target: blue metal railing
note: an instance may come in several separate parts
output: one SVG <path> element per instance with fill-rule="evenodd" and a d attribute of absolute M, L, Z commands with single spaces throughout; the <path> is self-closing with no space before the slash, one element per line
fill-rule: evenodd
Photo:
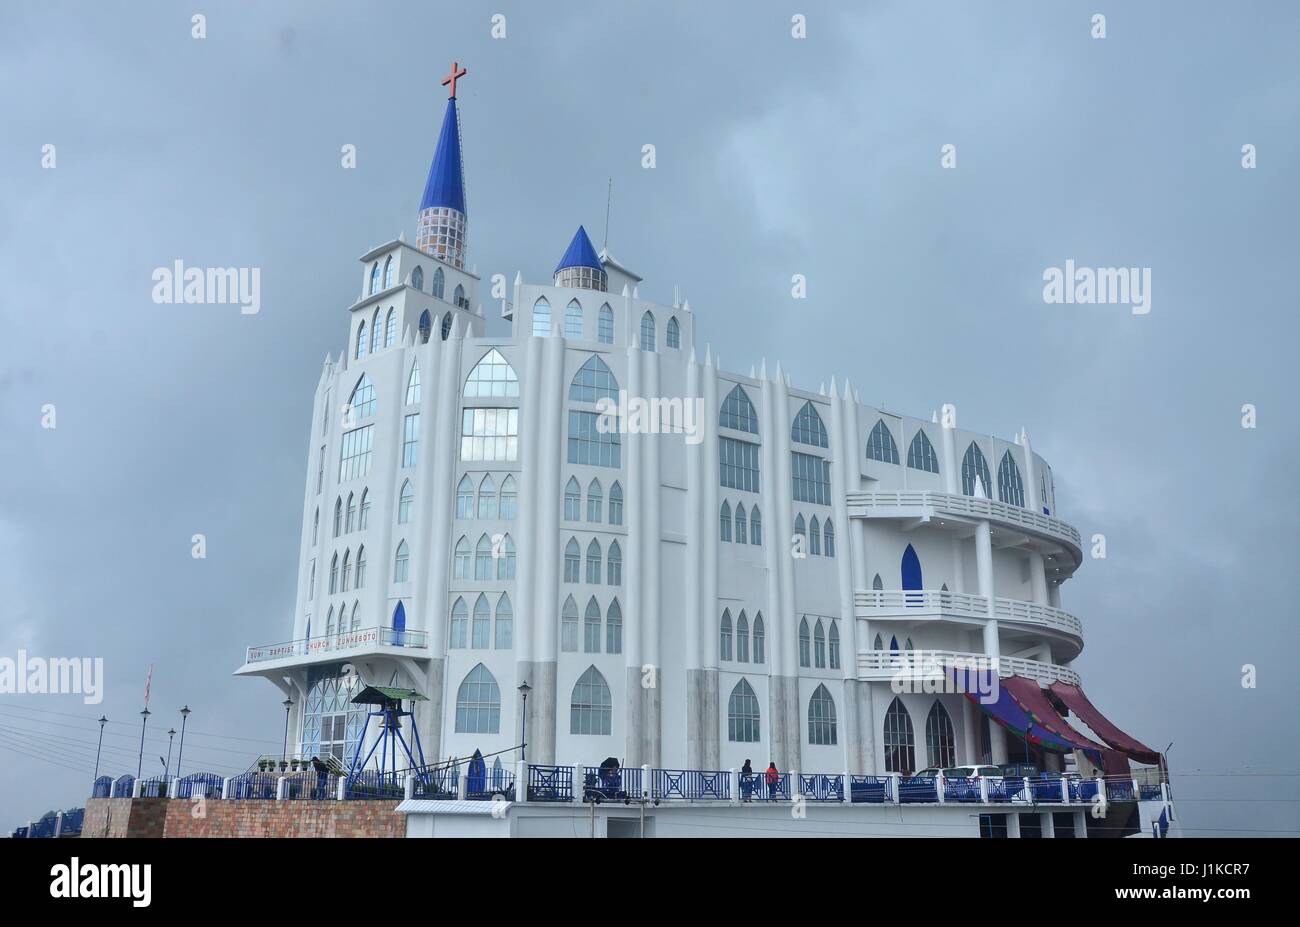
<path fill-rule="evenodd" d="M 583 789 L 582 800 L 599 803 L 605 801 L 621 801 L 628 803 L 641 800 L 643 796 L 643 772 L 640 767 L 616 768 L 585 766 L 581 770 L 583 781 Z"/>
<path fill-rule="evenodd" d="M 415 778 L 413 796 L 418 799 L 435 800 L 453 800 L 457 798 L 457 787 L 456 766 L 443 765 L 419 767 L 410 771 Z"/>
<path fill-rule="evenodd" d="M 850 803 L 887 803 L 892 802 L 893 798 L 892 778 L 862 775 L 850 776 Z"/>
<path fill-rule="evenodd" d="M 377 770 L 362 770 L 347 777 L 345 798 L 349 800 L 402 800 L 405 796 L 405 786 L 406 772 L 381 772 Z"/>
<path fill-rule="evenodd" d="M 718 800 L 725 801 L 730 799 L 730 773 L 726 771 L 705 771 L 655 768 L 651 772 L 651 797 L 655 800 Z"/>
<path fill-rule="evenodd" d="M 1061 787 L 1061 779 L 1057 777 L 1046 777 L 1030 778 L 1030 785 L 1034 803 L 1061 803 L 1063 799 Z"/>
<path fill-rule="evenodd" d="M 116 798 L 131 798 L 133 791 L 135 778 L 129 775 L 123 775 L 114 780 L 111 791 L 111 797 Z"/>
<path fill-rule="evenodd" d="M 1096 779 L 1084 779 L 1082 780 L 1071 780 L 1070 785 L 1071 800 L 1076 802 L 1087 803 L 1094 801 L 1099 792 Z"/>
<path fill-rule="evenodd" d="M 164 798 L 168 797 L 170 778 L 159 775 L 141 780 L 139 795 L 143 798 Z"/>
<path fill-rule="evenodd" d="M 573 776 L 574 768 L 570 766 L 549 766 L 529 765 L 527 792 L 529 801 L 552 801 L 565 802 L 573 800 Z"/>
<path fill-rule="evenodd" d="M 466 798 L 470 800 L 490 800 L 497 795 L 501 795 L 508 800 L 513 800 L 515 796 L 515 776 L 512 770 L 503 767 L 487 769 L 481 780 L 472 775 L 467 778 Z"/>
<path fill-rule="evenodd" d="M 1001 802 L 1011 802 L 1023 789 L 1023 780 L 1015 778 L 989 777 L 987 787 L 988 799 L 990 803 Z"/>
<path fill-rule="evenodd" d="M 982 798 L 980 780 L 975 778 L 951 777 L 944 777 L 944 798 L 946 802 L 980 802 Z"/>
<path fill-rule="evenodd" d="M 1135 798 L 1132 781 L 1127 779 L 1106 780 L 1106 795 L 1108 801 L 1133 801 Z"/>
<path fill-rule="evenodd" d="M 1162 790 L 1159 784 L 1139 784 L 1139 799 L 1146 801 L 1154 801 L 1163 800 L 1163 795 Z"/>
<path fill-rule="evenodd" d="M 276 796 L 276 784 L 279 777 L 271 773 L 259 772 L 248 772 L 232 778 L 229 796 L 231 800 L 274 800 Z"/>
<path fill-rule="evenodd" d="M 57 822 L 56 815 L 52 814 L 45 815 L 38 821 L 33 823 L 29 836 L 36 838 L 53 838 L 55 834 L 55 827 Z"/>
<path fill-rule="evenodd" d="M 106 798 L 110 797 L 112 791 L 113 781 L 112 777 L 108 776 L 100 776 L 93 781 L 91 798 Z"/>
<path fill-rule="evenodd" d="M 800 773 L 800 794 L 810 801 L 844 802 L 844 778 L 842 774 L 837 775 L 819 774 L 804 774 Z"/>
<path fill-rule="evenodd" d="M 933 777 L 906 777 L 899 780 L 899 799 L 901 803 L 938 803 L 937 779 Z"/>
<path fill-rule="evenodd" d="M 85 810 L 84 808 L 77 808 L 63 812 L 63 819 L 60 834 L 61 837 L 73 835 L 81 833 L 83 827 Z"/>
<path fill-rule="evenodd" d="M 210 800 L 218 800 L 222 797 L 223 777 L 212 773 L 195 773 L 182 777 L 179 782 L 177 794 L 180 799 L 191 799 L 198 797 Z"/>

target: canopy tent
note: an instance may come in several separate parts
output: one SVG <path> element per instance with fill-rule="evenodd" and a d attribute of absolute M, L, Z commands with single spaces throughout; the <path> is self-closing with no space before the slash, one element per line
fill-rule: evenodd
<path fill-rule="evenodd" d="M 1014 697 L 1004 679 L 996 688 L 996 700 L 990 703 L 981 698 L 978 686 L 970 684 L 965 675 L 970 671 L 957 667 L 948 667 L 957 692 L 965 692 L 965 697 L 998 724 L 1031 744 L 1056 753 L 1067 753 L 1077 749 L 1084 750 L 1095 765 L 1102 766 L 1101 746 L 1085 739 L 1057 719 L 1057 727 L 1063 727 L 1071 736 L 1034 718 Z"/>
<path fill-rule="evenodd" d="M 1162 766 L 1160 754 L 1123 732 L 1102 715 L 1078 687 L 1061 682 L 1055 682 L 1050 687 L 1051 693 L 1076 715 L 1109 746 L 1140 763 Z"/>
<path fill-rule="evenodd" d="M 1127 758 L 1122 752 L 1110 749 L 1078 732 L 1060 715 L 1036 680 L 1016 676 L 1000 679 L 1000 685 L 1036 723 L 1057 734 L 1064 740 L 1073 744 L 1074 748 L 1085 752 L 1093 763 L 1101 766 L 1107 776 L 1129 776 Z M 1100 764 L 1095 757 L 1100 757 Z"/>

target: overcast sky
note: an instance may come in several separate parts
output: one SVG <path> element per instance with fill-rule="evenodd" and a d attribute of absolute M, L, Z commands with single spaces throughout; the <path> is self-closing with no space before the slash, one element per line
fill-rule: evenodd
<path fill-rule="evenodd" d="M 359 284 L 358 255 L 414 226 L 446 94 L 438 84 L 454 57 L 470 69 L 459 88 L 469 204 L 469 260 L 480 272 L 543 282 L 580 222 L 601 242 L 608 178 L 615 182 L 609 250 L 646 279 L 642 294 L 666 303 L 680 284 L 707 339 L 732 371 L 779 359 L 803 388 L 848 376 L 866 401 L 920 417 L 952 401 L 962 427 L 1009 437 L 1023 426 L 1055 470 L 1060 515 L 1109 547 L 1063 588 L 1063 605 L 1083 620 L 1087 646 L 1076 665 L 1093 700 L 1127 731 L 1169 754 L 1185 830 L 1300 831 L 1300 805 L 1216 799 L 1265 797 L 1297 782 L 1297 609 L 1290 585 L 1297 546 L 1295 355 L 1300 11 L 1281 3 L 820 3 L 534 3 L 207 3 L 207 39 L 191 39 L 190 7 L 173 4 L 7 3 L 0 9 L 0 425 L 5 473 L 0 485 L 0 655 L 103 656 L 105 700 L 0 695 L 0 828 L 85 802 L 100 712 L 107 713 L 105 772 L 135 771 L 144 676 L 154 663 L 147 771 L 157 773 L 177 707 L 192 706 L 184 766 L 233 774 L 282 742 L 281 694 L 264 680 L 231 678 L 247 647 L 290 635 L 311 402 L 324 355 L 341 351 Z M 174 262 L 262 268 L 262 310 L 153 304 L 150 273 Z M 1042 273 L 1065 263 L 1152 267 L 1151 308 L 1043 304 Z M 807 275 L 808 300 L 790 299 L 791 274 Z M 491 39 L 489 16 L 505 13 L 507 38 Z M 807 39 L 790 37 L 792 13 L 807 15 Z M 207 535 L 207 559 L 190 557 L 192 534 Z M 340 168 L 342 145 L 357 145 L 357 169 Z M 1258 428 L 1241 428 L 1242 404 L 1258 407 Z M 942 145 L 956 145 L 957 168 L 940 168 Z M 1258 168 L 1242 169 L 1242 145 L 1256 145 Z M 645 143 L 657 146 L 657 168 L 640 168 Z M 1090 37 L 1097 11 L 1107 14 L 1105 39 Z M 41 428 L 42 406 L 53 403 L 58 427 Z M 1242 688 L 1244 665 L 1257 667 L 1257 688 Z M 57 146 L 54 170 L 40 164 L 45 144 Z"/>

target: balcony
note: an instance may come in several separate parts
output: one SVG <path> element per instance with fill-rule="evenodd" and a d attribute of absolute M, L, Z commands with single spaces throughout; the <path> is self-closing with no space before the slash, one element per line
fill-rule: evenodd
<path fill-rule="evenodd" d="M 253 673 L 265 668 L 323 662 L 343 656 L 358 656 L 364 654 L 387 654 L 420 658 L 428 658 L 428 632 L 416 630 L 398 630 L 388 627 L 372 627 L 362 629 L 247 648 L 245 664 L 236 674 Z"/>
<path fill-rule="evenodd" d="M 888 681 L 904 673 L 910 677 L 923 676 L 942 677 L 946 666 L 956 663 L 966 666 L 988 667 L 990 658 L 982 654 L 942 650 L 896 651 L 892 650 L 859 650 L 857 657 L 858 679 Z M 1049 683 L 1059 681 L 1078 686 L 1081 679 L 1076 672 L 1064 666 L 1020 658 L 1002 657 L 998 663 L 999 676 L 1021 676 Z"/>
<path fill-rule="evenodd" d="M 1081 538 L 1077 528 L 1065 522 L 1018 506 L 983 498 L 929 491 L 888 491 L 884 492 L 852 492 L 845 495 L 850 517 L 905 519 L 922 524 L 955 530 L 972 529 L 977 521 L 989 521 L 995 530 L 995 547 L 1023 547 L 1043 553 L 1048 559 L 1049 578 L 1057 574 L 1061 578 L 1072 573 L 1082 562 Z"/>
<path fill-rule="evenodd" d="M 988 619 L 987 597 L 939 590 L 860 590 L 855 593 L 855 616 L 862 619 L 910 621 L 945 620 L 968 624 L 982 623 Z M 1059 608 L 1021 600 L 997 597 L 994 601 L 994 616 L 1001 624 L 1020 625 L 1037 630 L 1057 633 L 1070 639 L 1070 643 L 1076 647 L 1075 656 L 1082 648 L 1082 626 L 1077 617 Z"/>

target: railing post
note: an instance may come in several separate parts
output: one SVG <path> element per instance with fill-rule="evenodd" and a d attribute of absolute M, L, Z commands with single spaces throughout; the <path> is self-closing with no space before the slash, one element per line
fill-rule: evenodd
<path fill-rule="evenodd" d="M 938 804 L 946 804 L 946 799 L 944 785 L 944 778 L 942 770 L 937 770 L 935 777 L 935 785 Z"/>
<path fill-rule="evenodd" d="M 276 801 L 285 801 L 287 793 L 287 781 L 285 777 L 279 777 L 276 782 Z"/>
<path fill-rule="evenodd" d="M 1036 803 L 1034 794 L 1032 790 L 1032 785 L 1029 777 L 1023 777 L 1022 781 L 1026 799 L 1031 805 L 1035 805 Z"/>
<path fill-rule="evenodd" d="M 654 799 L 654 790 L 654 785 L 651 774 L 651 767 L 647 764 L 643 764 L 641 768 L 642 772 L 642 798 Z"/>
<path fill-rule="evenodd" d="M 729 768 L 730 792 L 730 804 L 737 804 L 741 801 L 740 772 L 735 768 Z"/>
<path fill-rule="evenodd" d="M 168 781 L 167 798 L 171 799 L 175 799 L 179 798 L 179 789 L 180 781 L 179 777 L 170 777 Z"/>
<path fill-rule="evenodd" d="M 232 778 L 228 777 L 222 779 L 221 796 L 221 800 L 229 800 L 232 783 Z"/>
<path fill-rule="evenodd" d="M 336 801 L 347 801 L 348 776 L 339 776 L 336 788 Z"/>
<path fill-rule="evenodd" d="M 897 805 L 901 803 L 901 791 L 900 787 L 901 781 L 901 776 L 897 773 L 890 774 L 892 799 L 893 803 Z"/>
<path fill-rule="evenodd" d="M 458 773 L 457 784 L 457 800 L 466 800 L 468 791 L 468 771 L 462 771 Z"/>
<path fill-rule="evenodd" d="M 409 800 L 414 799 L 414 793 L 416 778 L 413 773 L 408 773 L 405 778 L 404 787 L 404 799 Z"/>
<path fill-rule="evenodd" d="M 1097 788 L 1097 793 L 1104 807 L 1108 803 L 1109 799 L 1106 789 L 1105 779 L 1098 775 L 1094 780 Z"/>
<path fill-rule="evenodd" d="M 527 802 L 528 777 L 529 773 L 527 763 L 523 759 L 516 762 L 515 801 L 522 804 Z"/>
<path fill-rule="evenodd" d="M 56 813 L 55 826 L 53 836 L 56 838 L 60 837 L 63 825 L 64 818 L 62 810 Z"/>
<path fill-rule="evenodd" d="M 1141 790 L 1137 778 L 1132 778 L 1131 780 L 1134 798 L 1135 801 L 1141 801 Z"/>
<path fill-rule="evenodd" d="M 1161 782 L 1160 785 L 1162 800 L 1166 806 L 1171 804 L 1168 786 L 1168 782 Z"/>
<path fill-rule="evenodd" d="M 979 781 L 980 799 L 982 804 L 989 804 L 989 782 L 987 776 L 980 776 Z"/>
<path fill-rule="evenodd" d="M 1062 776 L 1060 780 L 1061 790 L 1061 799 L 1064 804 L 1069 804 L 1070 800 L 1069 789 L 1069 784 L 1066 777 Z"/>
<path fill-rule="evenodd" d="M 798 770 L 791 770 L 788 775 L 787 780 L 789 783 L 788 794 L 789 800 L 794 801 L 802 795 L 802 786 Z"/>
<path fill-rule="evenodd" d="M 143 781 L 143 778 L 138 778 L 133 782 L 131 798 L 136 799 L 141 797 Z"/>
<path fill-rule="evenodd" d="M 851 802 L 851 774 L 847 768 L 842 771 L 842 783 L 840 795 L 840 801 L 847 804 Z"/>

